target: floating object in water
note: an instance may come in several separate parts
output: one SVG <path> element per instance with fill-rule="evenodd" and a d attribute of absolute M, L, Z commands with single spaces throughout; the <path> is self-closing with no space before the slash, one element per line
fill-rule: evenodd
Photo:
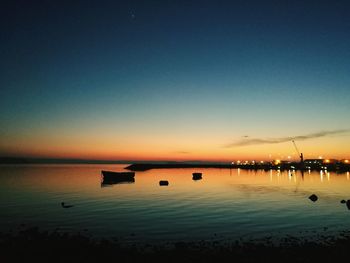
<path fill-rule="evenodd" d="M 114 180 L 118 180 L 118 179 L 122 180 L 126 180 L 134 178 L 135 174 L 135 172 L 120 172 L 106 171 L 102 170 L 101 172 L 103 177 L 103 179 L 107 180 L 109 179 Z"/>
<path fill-rule="evenodd" d="M 161 180 L 160 182 L 159 180 L 159 185 L 162 186 L 168 186 L 169 184 L 170 183 L 166 180 Z"/>
<path fill-rule="evenodd" d="M 199 172 L 191 174 L 193 175 L 192 179 L 195 180 L 201 180 L 202 178 L 202 173 L 197 173 Z"/>
<path fill-rule="evenodd" d="M 341 201 L 339 202 L 343 204 L 347 202 L 345 200 L 341 200 Z"/>
<path fill-rule="evenodd" d="M 120 172 L 106 171 L 102 170 L 101 172 L 103 178 L 101 183 L 101 187 L 108 186 L 115 184 L 126 183 L 133 183 L 135 182 L 134 175 L 135 177 L 135 172 Z"/>
<path fill-rule="evenodd" d="M 347 208 L 350 210 L 350 200 L 347 200 L 346 203 Z"/>
<path fill-rule="evenodd" d="M 309 196 L 309 199 L 314 202 L 315 202 L 319 199 L 318 198 L 315 194 L 311 194 L 313 195 Z"/>
<path fill-rule="evenodd" d="M 135 172 L 120 172 L 106 171 L 102 170 L 101 172 L 103 179 L 101 185 L 102 186 L 112 185 L 115 184 L 127 182 L 128 183 L 133 183 L 135 182 L 134 175 L 135 177 Z"/>
<path fill-rule="evenodd" d="M 70 208 L 74 206 L 72 205 L 66 205 L 65 202 L 61 202 L 61 206 L 64 208 Z"/>

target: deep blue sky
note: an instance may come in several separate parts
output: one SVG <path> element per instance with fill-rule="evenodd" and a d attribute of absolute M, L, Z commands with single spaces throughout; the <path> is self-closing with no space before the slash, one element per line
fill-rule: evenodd
<path fill-rule="evenodd" d="M 348 129 L 350 70 L 350 1 L 9 1 L 0 5 L 1 32 L 0 90 L 0 153 L 45 155 L 45 150 L 56 144 L 71 143 L 63 138 L 85 137 L 84 141 L 77 142 L 77 146 L 96 140 L 87 150 L 93 157 L 93 151 L 103 138 L 115 140 L 113 155 L 122 156 L 128 140 L 146 143 L 144 147 L 164 145 L 159 151 L 149 153 L 154 156 L 168 155 L 172 152 L 193 152 L 193 158 L 202 154 L 200 148 L 211 150 L 246 135 L 257 137 L 292 136 L 327 130 Z M 46 139 L 40 151 L 31 152 L 31 145 L 26 144 L 26 140 L 38 142 L 41 138 Z M 196 146 L 187 147 L 186 141 L 192 142 L 198 135 L 201 139 Z M 64 155 L 66 151 L 59 149 L 57 155 Z"/>

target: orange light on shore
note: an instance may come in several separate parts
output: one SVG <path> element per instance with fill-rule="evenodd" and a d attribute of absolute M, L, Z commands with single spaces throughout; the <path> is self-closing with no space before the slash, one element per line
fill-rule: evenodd
<path fill-rule="evenodd" d="M 330 163 L 330 161 L 331 160 L 327 159 L 323 162 L 328 163 Z"/>

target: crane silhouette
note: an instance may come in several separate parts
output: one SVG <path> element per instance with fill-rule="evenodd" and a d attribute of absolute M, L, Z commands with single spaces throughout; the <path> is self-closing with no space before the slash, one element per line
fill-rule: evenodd
<path fill-rule="evenodd" d="M 300 158 L 300 164 L 303 164 L 304 162 L 303 153 L 300 153 L 296 144 L 294 140 L 292 140 L 294 146 Z"/>

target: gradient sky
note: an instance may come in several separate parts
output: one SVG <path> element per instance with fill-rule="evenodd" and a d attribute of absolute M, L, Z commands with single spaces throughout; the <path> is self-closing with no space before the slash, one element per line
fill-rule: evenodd
<path fill-rule="evenodd" d="M 350 1 L 50 1 L 1 1 L 0 8 L 0 75 L 0 156 L 17 156 L 144 160 L 210 160 L 259 159 L 297 157 L 293 144 L 288 140 L 277 143 L 241 144 L 242 140 L 277 140 L 281 138 L 308 137 L 295 142 L 306 158 L 323 157 L 350 158 L 350 88 Z M 318 132 L 326 135 L 313 137 Z"/>

